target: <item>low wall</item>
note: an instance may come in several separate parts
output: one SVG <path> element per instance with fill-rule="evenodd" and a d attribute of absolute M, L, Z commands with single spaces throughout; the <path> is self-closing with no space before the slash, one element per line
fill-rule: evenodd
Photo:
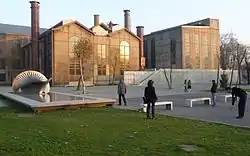
<path fill-rule="evenodd" d="M 191 80 L 192 84 L 199 84 L 211 83 L 211 80 L 216 80 L 217 78 L 217 70 L 211 70 L 193 69 L 173 69 L 172 72 L 172 82 L 173 86 L 175 85 L 179 85 L 183 84 L 185 79 L 190 80 Z M 137 74 L 140 73 L 144 73 L 148 71 L 127 71 L 125 72 L 124 73 L 124 79 L 125 83 L 129 84 L 134 85 L 137 79 L 141 79 L 142 74 Z M 165 84 L 167 83 L 164 75 L 164 71 L 163 69 L 159 69 L 161 70 L 147 79 L 145 79 L 143 85 L 147 85 L 146 84 L 149 79 L 152 79 L 155 83 L 156 84 Z M 224 72 L 229 75 L 228 76 L 228 77 L 230 81 L 231 70 L 224 70 L 226 71 L 221 70 L 220 73 L 220 75 Z M 237 79 L 237 71 L 234 71 L 233 79 L 233 83 L 236 83 Z M 166 72 L 169 79 L 170 72 L 170 69 L 165 69 Z"/>

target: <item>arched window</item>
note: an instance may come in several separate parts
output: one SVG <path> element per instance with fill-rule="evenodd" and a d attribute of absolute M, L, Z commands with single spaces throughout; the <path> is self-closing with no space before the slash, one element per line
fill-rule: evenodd
<path fill-rule="evenodd" d="M 80 38 L 76 36 L 72 36 L 69 40 L 69 54 L 70 58 L 76 57 L 75 56 L 73 51 L 74 49 L 74 45 L 78 43 L 77 42 L 81 39 Z"/>
<path fill-rule="evenodd" d="M 74 81 L 78 79 L 78 75 L 80 75 L 80 66 L 79 61 L 76 57 L 74 53 L 74 45 L 78 43 L 76 42 L 78 42 L 80 38 L 76 36 L 72 36 L 69 40 L 69 73 L 71 77 L 70 76 L 70 81 Z"/>
<path fill-rule="evenodd" d="M 120 44 L 120 60 L 121 64 L 127 64 L 129 61 L 129 52 L 130 54 L 129 43 L 126 41 L 122 41 Z"/>
<path fill-rule="evenodd" d="M 122 41 L 120 44 L 120 70 L 121 68 L 120 72 L 122 76 L 124 71 L 125 70 L 128 68 L 129 62 L 129 56 L 130 52 L 129 43 L 126 41 Z"/>

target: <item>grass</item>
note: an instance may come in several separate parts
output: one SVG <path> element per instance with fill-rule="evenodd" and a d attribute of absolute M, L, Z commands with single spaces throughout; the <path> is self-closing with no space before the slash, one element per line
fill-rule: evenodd
<path fill-rule="evenodd" d="M 112 108 L 94 108 L 74 111 L 58 111 L 50 113 L 46 113 L 36 116 L 21 116 L 10 109 L 0 109 L 0 155 L 4 156 L 86 156 L 91 155 L 103 156 L 107 155 L 112 156 L 141 156 L 145 155 L 166 156 L 207 156 L 216 155 L 221 156 L 248 155 L 250 150 L 250 130 L 215 124 L 191 120 L 181 119 L 159 115 L 156 120 L 148 120 L 144 119 L 144 114 L 133 111 L 120 110 Z M 194 152 L 185 152 L 178 147 L 182 144 L 192 144 L 198 146 L 201 150 Z"/>

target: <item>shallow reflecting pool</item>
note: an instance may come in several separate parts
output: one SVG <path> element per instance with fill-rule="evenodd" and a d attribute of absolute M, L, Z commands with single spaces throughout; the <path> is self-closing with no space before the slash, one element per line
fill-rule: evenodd
<path fill-rule="evenodd" d="M 55 93 L 50 93 L 43 95 L 33 94 L 29 94 L 19 93 L 21 94 L 17 94 L 23 97 L 25 97 L 36 101 L 43 102 L 47 102 L 45 103 L 49 102 L 62 101 L 66 101 L 83 100 L 92 100 L 94 99 L 90 99 L 77 96 L 72 95 L 68 95 Z"/>

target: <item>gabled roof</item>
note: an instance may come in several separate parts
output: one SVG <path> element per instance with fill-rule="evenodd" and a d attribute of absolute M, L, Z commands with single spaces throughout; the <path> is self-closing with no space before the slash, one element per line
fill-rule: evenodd
<path fill-rule="evenodd" d="M 64 26 L 69 25 L 73 23 L 78 25 L 90 33 L 94 35 L 94 32 L 92 31 L 88 28 L 79 22 L 75 20 L 76 21 L 69 22 L 65 24 L 61 25 L 60 26 L 60 21 L 57 26 L 56 24 L 53 28 L 50 29 L 54 30 L 57 30 L 63 27 Z"/>
<path fill-rule="evenodd" d="M 6 24 L 0 23 L 0 33 L 3 34 L 20 34 L 27 35 L 31 35 L 31 27 L 29 26 L 14 25 L 10 24 Z M 40 28 L 40 33 L 42 33 L 46 31 L 48 29 L 44 28 Z"/>
<path fill-rule="evenodd" d="M 102 23 L 100 23 L 99 26 L 100 26 L 107 31 L 111 31 L 111 30 L 106 24 Z M 97 27 L 95 26 L 93 26 L 89 29 L 92 30 L 93 30 L 94 27 Z"/>
<path fill-rule="evenodd" d="M 130 31 L 126 28 L 122 28 L 122 29 L 117 30 L 108 34 L 108 36 L 112 36 L 117 33 L 123 30 L 125 30 L 126 31 L 139 40 L 141 40 L 137 35 Z"/>

